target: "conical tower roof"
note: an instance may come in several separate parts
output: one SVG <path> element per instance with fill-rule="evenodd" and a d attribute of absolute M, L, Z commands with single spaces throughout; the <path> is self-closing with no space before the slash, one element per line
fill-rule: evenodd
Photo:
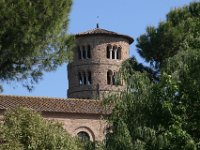
<path fill-rule="evenodd" d="M 74 36 L 79 37 L 85 36 L 100 35 L 104 35 L 113 36 L 122 37 L 126 38 L 129 42 L 130 45 L 134 40 L 133 38 L 127 35 L 121 34 L 111 31 L 103 29 L 97 27 L 97 28 L 83 32 L 79 33 Z"/>

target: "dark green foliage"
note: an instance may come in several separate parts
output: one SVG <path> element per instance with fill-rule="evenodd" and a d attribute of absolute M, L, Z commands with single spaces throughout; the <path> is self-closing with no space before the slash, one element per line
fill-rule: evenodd
<path fill-rule="evenodd" d="M 132 145 L 133 149 L 139 150 L 144 149 L 152 150 L 159 149 L 170 149 L 175 150 L 180 149 L 191 149 L 193 150 L 199 148 L 200 137 L 199 132 L 200 129 L 199 114 L 200 101 L 199 96 L 200 91 L 199 78 L 200 72 L 192 69 L 199 67 L 200 55 L 195 52 L 195 50 L 187 50 L 189 51 L 184 51 L 178 54 L 169 60 L 167 67 L 161 74 L 160 80 L 157 84 L 150 81 L 146 73 L 135 72 L 127 78 L 127 88 L 119 97 L 120 101 L 115 100 L 116 105 L 110 118 L 109 119 L 110 123 L 113 124 L 113 133 L 108 136 L 108 142 L 109 143 L 108 149 L 132 149 L 126 147 Z"/>
<path fill-rule="evenodd" d="M 131 57 L 133 58 L 127 59 L 127 60 L 123 62 L 122 67 L 121 73 L 122 71 L 124 78 L 126 74 L 127 77 L 127 74 L 131 74 L 136 71 L 143 73 L 145 72 L 151 81 L 155 81 L 155 82 L 159 80 L 159 76 L 158 75 L 159 71 L 154 70 L 151 68 L 147 66 L 145 66 L 141 63 L 138 63 L 135 58 L 136 57 Z"/>
<path fill-rule="evenodd" d="M 78 138 L 77 140 L 77 144 L 80 144 L 77 146 L 81 148 L 81 150 L 104 150 L 105 148 L 105 147 L 104 143 L 97 141 L 93 142 L 89 141 L 85 140 L 87 141 L 80 141 Z"/>
<path fill-rule="evenodd" d="M 17 108 L 19 109 L 7 111 L 4 117 L 4 121 L 5 121 L 1 127 L 0 133 L 0 139 L 4 141 L 4 144 L 0 144 L 0 149 L 3 150 L 11 150 L 15 147 L 16 150 L 44 150 L 42 149 L 55 150 L 57 149 L 62 150 L 78 150 L 78 142 L 76 142 L 76 140 L 69 136 L 63 128 L 61 124 L 51 122 L 44 119 L 38 114 L 36 112 L 23 108 Z"/>
<path fill-rule="evenodd" d="M 145 58 L 147 60 L 153 63 L 156 62 L 159 66 L 159 82 L 152 82 L 151 78 L 149 78 L 149 70 L 137 64 L 135 60 L 129 60 L 125 62 L 121 70 L 122 74 L 127 85 L 127 89 L 118 97 L 119 101 L 115 96 L 114 101 L 115 107 L 112 114 L 109 118 L 110 123 L 113 125 L 112 131 L 108 139 L 109 145 L 108 149 L 117 149 L 150 150 L 156 150 L 160 149 L 167 150 L 195 150 L 200 149 L 200 83 L 200 43 L 199 39 L 200 35 L 199 17 L 200 3 L 196 2 L 187 6 L 171 11 L 168 15 L 167 21 L 165 23 L 161 23 L 157 29 L 149 28 L 148 30 L 149 37 L 145 35 L 144 37 L 149 40 L 144 46 L 151 48 L 152 51 L 141 49 L 141 53 Z M 187 24 L 192 26 L 187 28 Z M 139 43 L 140 47 L 142 43 Z"/>
<path fill-rule="evenodd" d="M 116 131 L 107 135 L 106 148 L 106 149 L 111 150 L 115 149 L 120 150 L 124 150 L 133 149 L 133 145 L 132 143 L 130 134 L 128 128 L 127 130 L 127 125 L 122 121 L 124 120 L 120 120 L 120 119 L 116 121 L 118 122 L 114 122 L 112 123 L 113 125 L 113 130 Z"/>
<path fill-rule="evenodd" d="M 86 150 L 95 150 L 95 143 L 87 140 L 83 141 L 80 142 L 80 143 L 83 149 Z"/>
<path fill-rule="evenodd" d="M 32 88 L 32 84 L 37 81 L 42 77 L 43 71 L 49 71 L 54 70 L 60 65 L 67 60 L 68 60 L 70 55 L 67 53 L 67 49 L 70 49 L 73 45 L 73 37 L 66 35 L 68 23 L 69 22 L 68 17 L 70 10 L 72 2 L 71 0 L 44 0 L 40 1 L 34 0 L 1 0 L 0 3 L 0 71 L 0 81 L 26 81 L 23 83 L 30 91 Z"/>
<path fill-rule="evenodd" d="M 200 115 L 199 109 L 200 107 L 200 76 L 200 48 L 198 49 L 190 49 L 179 52 L 175 57 L 169 59 L 168 65 L 166 70 L 167 74 L 170 74 L 174 85 L 175 85 L 177 96 L 176 101 L 179 105 L 177 113 L 179 113 L 183 116 L 180 117 L 185 120 L 183 120 L 183 125 L 191 136 L 194 137 L 194 140 L 200 142 L 200 119 L 199 121 Z"/>
<path fill-rule="evenodd" d="M 146 32 L 146 33 L 140 36 L 137 40 L 138 43 L 137 46 L 139 54 L 143 57 L 146 61 L 151 63 L 154 69 L 158 69 L 164 65 L 166 60 L 170 57 L 176 55 L 179 50 L 187 48 L 191 48 L 195 49 L 200 47 L 200 31 L 199 33 L 200 27 L 200 3 L 198 2 L 194 2 L 187 6 L 186 6 L 182 8 L 178 8 L 171 11 L 167 14 L 167 20 L 163 22 L 161 22 L 157 28 L 155 27 L 147 27 Z"/>

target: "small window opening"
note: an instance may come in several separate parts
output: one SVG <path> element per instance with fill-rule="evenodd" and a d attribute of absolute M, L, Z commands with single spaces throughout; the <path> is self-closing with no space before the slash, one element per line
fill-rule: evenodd
<path fill-rule="evenodd" d="M 83 74 L 83 84 L 86 85 L 87 84 L 87 80 L 85 72 Z"/>
<path fill-rule="evenodd" d="M 107 84 L 110 85 L 112 84 L 112 71 L 109 70 L 107 73 Z"/>
<path fill-rule="evenodd" d="M 89 141 L 90 139 L 89 135 L 87 135 L 89 134 L 83 131 L 82 131 L 77 134 L 78 138 L 82 141 Z"/>
<path fill-rule="evenodd" d="M 112 77 L 112 81 L 113 83 L 111 84 L 115 85 L 116 83 L 115 73 Z"/>
<path fill-rule="evenodd" d="M 78 58 L 81 59 L 81 51 L 79 46 L 78 49 Z"/>
<path fill-rule="evenodd" d="M 91 58 L 91 50 L 90 45 L 88 45 L 87 52 L 87 57 L 90 58 Z"/>
<path fill-rule="evenodd" d="M 113 49 L 112 52 L 112 59 L 115 59 L 115 53 Z"/>
<path fill-rule="evenodd" d="M 117 59 L 121 59 L 121 48 L 118 48 L 117 53 Z"/>
<path fill-rule="evenodd" d="M 78 73 L 78 78 L 80 86 L 81 85 L 83 84 L 81 73 Z"/>
<path fill-rule="evenodd" d="M 84 45 L 82 48 L 83 55 L 83 59 L 86 59 L 86 51 Z"/>
<path fill-rule="evenodd" d="M 112 57 L 110 55 L 111 45 L 108 45 L 107 48 L 107 57 L 108 59 Z"/>
<path fill-rule="evenodd" d="M 91 73 L 92 72 L 88 71 L 88 85 L 91 85 L 92 83 Z"/>

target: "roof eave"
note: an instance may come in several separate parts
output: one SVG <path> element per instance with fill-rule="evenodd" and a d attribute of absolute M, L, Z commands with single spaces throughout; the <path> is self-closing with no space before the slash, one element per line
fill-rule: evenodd
<path fill-rule="evenodd" d="M 134 41 L 135 40 L 131 37 L 127 35 L 116 35 L 101 33 L 97 33 L 99 34 L 81 34 L 83 35 L 79 34 L 76 34 L 75 36 L 76 38 L 81 37 L 94 36 L 98 35 L 109 36 L 116 36 L 114 37 L 118 36 L 116 37 L 122 37 L 128 40 L 129 44 L 132 44 Z"/>

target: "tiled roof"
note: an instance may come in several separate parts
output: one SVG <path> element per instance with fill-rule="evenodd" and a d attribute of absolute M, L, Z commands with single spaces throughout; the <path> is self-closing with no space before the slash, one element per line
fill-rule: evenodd
<path fill-rule="evenodd" d="M 56 98 L 38 97 L 20 96 L 0 95 L 0 110 L 13 109 L 20 106 L 25 107 L 36 110 L 36 111 L 45 112 L 58 112 L 71 113 L 90 114 L 105 114 L 103 115 L 110 114 L 111 112 L 111 108 L 108 110 L 106 110 L 102 103 L 102 101 L 98 100 L 78 99 L 66 99 Z"/>
<path fill-rule="evenodd" d="M 128 39 L 130 45 L 133 41 L 135 40 L 131 37 L 127 35 L 121 34 L 114 32 L 99 28 L 94 28 L 96 29 L 89 30 L 85 32 L 83 32 L 76 34 L 76 37 L 84 36 L 91 35 L 109 35 L 116 36 L 120 37 L 120 36 L 125 38 Z"/>

